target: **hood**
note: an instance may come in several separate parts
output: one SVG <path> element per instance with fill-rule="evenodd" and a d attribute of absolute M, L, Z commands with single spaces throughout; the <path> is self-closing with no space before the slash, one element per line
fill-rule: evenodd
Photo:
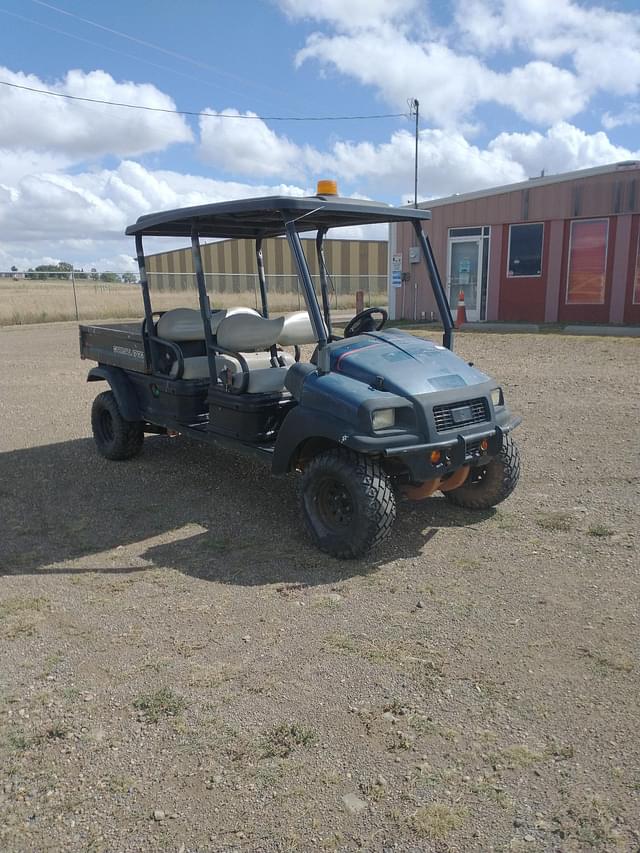
<path fill-rule="evenodd" d="M 471 366 L 461 358 L 444 347 L 426 339 L 419 338 L 398 330 L 392 330 L 369 333 L 340 341 L 330 346 L 330 359 L 331 371 L 402 396 L 414 396 L 431 392 L 464 388 L 488 381 L 489 377 Z"/>

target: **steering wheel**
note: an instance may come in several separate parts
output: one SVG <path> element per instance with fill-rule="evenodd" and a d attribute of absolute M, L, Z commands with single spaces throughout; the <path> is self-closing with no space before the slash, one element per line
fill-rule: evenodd
<path fill-rule="evenodd" d="M 388 313 L 384 308 L 378 307 L 371 307 L 357 314 L 349 321 L 344 330 L 344 337 L 346 338 L 373 331 L 380 331 L 384 326 L 388 318 Z M 372 317 L 377 314 L 381 315 L 381 318 L 377 324 Z"/>

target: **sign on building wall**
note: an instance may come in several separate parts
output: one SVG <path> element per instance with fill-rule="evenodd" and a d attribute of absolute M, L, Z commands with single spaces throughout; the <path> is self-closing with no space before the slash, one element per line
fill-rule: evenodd
<path fill-rule="evenodd" d="M 402 284 L 402 254 L 392 254 L 392 287 L 399 288 Z"/>

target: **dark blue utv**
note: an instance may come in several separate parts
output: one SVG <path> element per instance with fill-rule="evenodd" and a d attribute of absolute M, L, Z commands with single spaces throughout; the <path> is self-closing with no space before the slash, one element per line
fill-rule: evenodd
<path fill-rule="evenodd" d="M 273 474 L 300 471 L 303 518 L 316 546 L 337 557 L 358 558 L 389 535 L 396 513 L 396 492 L 417 500 L 441 490 L 453 505 L 486 509 L 504 500 L 516 488 L 520 457 L 509 434 L 521 421 L 508 410 L 499 384 L 452 353 L 452 317 L 422 222 L 431 218 L 428 211 L 337 197 L 330 183 L 309 198 L 270 197 L 211 204 L 143 216 L 125 232 L 135 237 L 145 315 L 143 322 L 80 327 L 80 356 L 99 362 L 89 373 L 88 381 L 106 381 L 111 389 L 97 396 L 92 408 L 92 428 L 99 453 L 112 460 L 130 459 L 142 450 L 144 433 L 180 433 L 258 456 L 269 463 Z M 404 221 L 412 223 L 423 252 L 444 329 L 443 346 L 386 326 L 387 311 L 373 307 L 356 314 L 345 326 L 342 338 L 334 333 L 330 316 L 330 277 L 324 260 L 323 241 L 329 228 Z M 200 249 L 200 238 L 248 238 L 255 240 L 256 264 L 261 296 L 261 313 L 247 307 L 216 311 L 209 301 Z M 200 309 L 179 308 L 157 314 L 152 310 L 142 236 L 190 238 Z M 307 311 L 271 318 L 261 244 L 265 238 L 284 236 L 289 241 Z M 319 269 L 320 305 L 299 233 L 317 231 L 315 243 Z M 316 344 L 309 362 L 300 361 L 301 345 Z"/>

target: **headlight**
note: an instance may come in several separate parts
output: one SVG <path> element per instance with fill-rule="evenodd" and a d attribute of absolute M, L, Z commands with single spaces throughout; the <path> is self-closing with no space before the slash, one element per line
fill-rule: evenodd
<path fill-rule="evenodd" d="M 504 398 L 503 394 L 502 389 L 498 387 L 491 391 L 491 397 L 494 407 L 500 406 L 504 406 Z"/>
<path fill-rule="evenodd" d="M 393 427 L 395 423 L 395 410 L 391 408 L 389 409 L 382 409 L 373 411 L 371 416 L 373 431 L 379 431 Z"/>

